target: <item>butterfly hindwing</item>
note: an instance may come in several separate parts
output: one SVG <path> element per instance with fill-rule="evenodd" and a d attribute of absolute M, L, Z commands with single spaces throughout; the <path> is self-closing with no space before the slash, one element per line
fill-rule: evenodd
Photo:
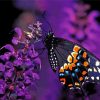
<path fill-rule="evenodd" d="M 95 83 L 99 82 L 100 74 L 100 60 L 99 60 L 92 54 L 87 50 L 79 45 L 69 41 L 59 38 L 54 37 L 53 42 L 53 46 L 49 53 L 49 57 L 51 59 L 50 57 L 53 57 L 52 61 L 50 61 L 51 65 L 52 65 L 52 69 L 57 68 L 55 67 L 59 66 L 59 76 L 60 80 L 63 84 L 67 84 L 67 86 L 71 88 L 76 88 L 74 87 L 80 88 L 83 83 L 86 82 L 97 82 Z"/>

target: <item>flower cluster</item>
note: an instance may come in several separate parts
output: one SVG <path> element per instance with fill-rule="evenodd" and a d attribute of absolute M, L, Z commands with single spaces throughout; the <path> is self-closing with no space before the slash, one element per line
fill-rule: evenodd
<path fill-rule="evenodd" d="M 34 25 L 29 25 L 29 27 L 28 27 L 31 31 L 32 32 L 28 32 L 24 31 L 26 34 L 28 38 L 32 38 L 36 40 L 37 42 L 42 35 L 41 32 L 42 34 L 42 30 L 40 26 L 43 24 L 38 21 L 35 23 L 32 24 Z"/>
<path fill-rule="evenodd" d="M 20 28 L 15 28 L 15 33 L 17 33 L 12 39 L 12 44 L 8 44 L 0 48 L 0 52 L 2 53 L 0 56 L 0 100 L 31 100 L 31 96 L 28 91 L 28 87 L 32 85 L 34 85 L 35 81 L 39 79 L 39 75 L 38 75 L 37 71 L 40 70 L 41 66 L 41 61 L 39 57 L 38 58 L 38 54 L 35 50 L 34 47 L 34 43 L 29 42 L 34 38 L 31 38 L 30 41 L 29 41 L 26 36 L 22 40 L 23 36 L 23 33 Z"/>
<path fill-rule="evenodd" d="M 96 45 L 96 43 L 97 45 L 100 41 L 98 37 L 100 36 L 100 27 L 99 29 L 100 25 L 97 21 L 96 19 L 100 16 L 100 12 L 95 10 L 89 12 L 89 11 L 91 7 L 89 4 L 80 3 L 79 1 L 79 3 L 75 3 L 74 2 L 73 7 L 68 7 L 64 8 L 65 17 L 63 22 L 62 23 L 60 27 L 61 27 L 61 29 L 63 37 L 68 39 L 74 42 L 76 42 L 80 43 L 86 48 L 93 52 L 95 52 L 96 50 L 95 56 L 97 52 L 99 48 L 98 49 Z M 99 58 L 100 54 L 96 56 L 98 56 Z M 99 45 L 97 46 L 99 47 Z"/>
<path fill-rule="evenodd" d="M 67 17 L 65 21 L 63 22 L 61 26 L 63 30 L 67 31 L 67 33 L 69 33 L 67 37 L 71 39 L 74 39 L 74 42 L 76 40 L 80 42 L 83 42 L 86 35 L 85 33 L 85 29 L 89 27 L 86 26 L 89 24 L 87 19 L 88 17 L 87 18 L 87 13 L 86 13 L 90 8 L 90 6 L 82 3 L 76 3 L 72 5 L 74 6 L 72 7 L 68 7 L 64 9 L 65 14 L 66 12 L 66 17 Z"/>

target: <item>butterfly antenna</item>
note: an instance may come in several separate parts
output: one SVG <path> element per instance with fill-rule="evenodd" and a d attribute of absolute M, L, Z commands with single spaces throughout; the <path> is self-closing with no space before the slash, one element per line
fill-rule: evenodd
<path fill-rule="evenodd" d="M 50 28 L 50 32 L 53 32 L 52 26 L 51 25 L 47 19 L 46 16 L 46 11 L 44 11 L 42 15 L 42 17 L 49 26 Z"/>

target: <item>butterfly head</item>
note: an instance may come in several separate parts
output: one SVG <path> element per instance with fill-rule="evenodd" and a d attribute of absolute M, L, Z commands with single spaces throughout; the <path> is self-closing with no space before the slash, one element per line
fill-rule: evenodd
<path fill-rule="evenodd" d="M 54 34 L 53 32 L 48 32 L 46 38 L 51 38 L 55 35 Z"/>
<path fill-rule="evenodd" d="M 46 37 L 44 41 L 45 42 L 45 46 L 48 48 L 51 47 L 52 42 L 54 35 L 54 33 L 50 32 L 49 32 Z"/>

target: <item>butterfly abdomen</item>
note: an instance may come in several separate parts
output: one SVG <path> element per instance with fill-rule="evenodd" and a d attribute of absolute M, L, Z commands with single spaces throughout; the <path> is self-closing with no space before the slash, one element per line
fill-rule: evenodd
<path fill-rule="evenodd" d="M 56 72 L 58 64 L 57 56 L 56 55 L 54 51 L 54 45 L 52 41 L 54 40 L 50 41 L 52 42 L 51 46 L 49 48 L 48 53 L 49 57 L 49 61 L 53 71 Z"/>
<path fill-rule="evenodd" d="M 53 71 L 56 72 L 58 64 L 57 56 L 56 55 L 53 50 L 53 48 L 51 48 L 50 51 L 49 53 L 48 51 L 49 55 L 48 53 L 49 57 L 49 61 Z"/>
<path fill-rule="evenodd" d="M 54 50 L 56 47 L 59 41 L 55 40 L 53 36 L 53 34 L 49 34 L 46 38 L 45 43 L 45 45 L 48 50 L 48 56 L 51 67 L 54 72 L 56 72 L 58 65 L 58 61 L 56 53 L 54 51 L 56 50 Z"/>

